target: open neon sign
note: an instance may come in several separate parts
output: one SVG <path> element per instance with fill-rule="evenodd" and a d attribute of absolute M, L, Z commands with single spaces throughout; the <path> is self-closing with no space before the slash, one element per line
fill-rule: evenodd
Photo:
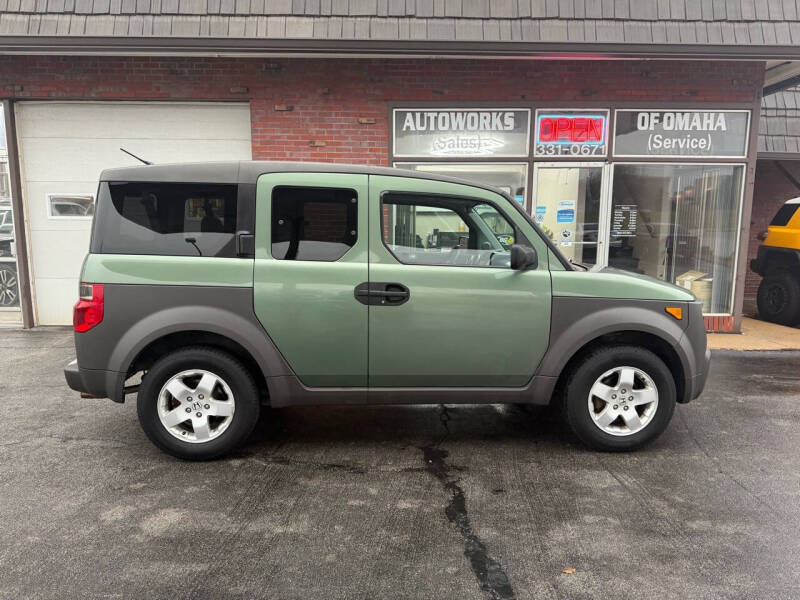
<path fill-rule="evenodd" d="M 605 115 L 588 115 L 540 114 L 537 120 L 537 144 L 546 145 L 583 145 L 598 146 L 605 145 L 607 132 L 606 127 L 607 119 Z"/>

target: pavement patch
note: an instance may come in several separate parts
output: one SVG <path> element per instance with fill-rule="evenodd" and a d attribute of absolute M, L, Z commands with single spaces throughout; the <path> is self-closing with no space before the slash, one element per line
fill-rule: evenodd
<path fill-rule="evenodd" d="M 473 530 L 467 511 L 465 494 L 459 483 L 459 479 L 451 477 L 449 465 L 445 461 L 448 455 L 447 451 L 438 447 L 427 446 L 422 449 L 427 471 L 442 483 L 443 487 L 451 494 L 451 499 L 445 510 L 448 520 L 456 526 L 464 541 L 464 552 L 483 591 L 490 600 L 514 600 L 516 597 L 507 575 L 501 564 L 489 554 L 487 546 Z M 441 420 L 447 428 L 446 418 Z"/>

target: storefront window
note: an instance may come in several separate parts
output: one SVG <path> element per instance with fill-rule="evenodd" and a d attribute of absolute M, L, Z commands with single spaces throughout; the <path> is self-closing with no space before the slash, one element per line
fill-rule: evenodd
<path fill-rule="evenodd" d="M 521 205 L 525 205 L 528 167 L 527 161 L 530 150 L 530 122 L 531 110 L 525 108 L 397 108 L 392 110 L 392 157 L 405 159 L 395 163 L 396 167 L 460 178 L 501 188 Z"/>
<path fill-rule="evenodd" d="M 687 288 L 703 302 L 703 312 L 729 314 L 732 310 L 743 174 L 743 165 L 615 164 L 614 169 L 608 261 L 609 266 L 649 275 Z"/>
<path fill-rule="evenodd" d="M 520 205 L 524 205 L 526 195 L 527 163 L 422 163 L 400 162 L 395 163 L 395 167 L 459 178 L 500 188 L 513 197 Z"/>
<path fill-rule="evenodd" d="M 726 107 L 680 108 L 662 107 L 635 108 L 546 106 L 529 109 L 514 106 L 505 108 L 447 107 L 392 108 L 392 144 L 390 158 L 396 167 L 455 177 L 502 188 L 526 209 L 542 230 L 568 259 L 597 270 L 609 266 L 644 274 L 687 288 L 702 301 L 704 314 L 732 315 L 745 169 L 750 137 L 751 110 Z"/>
<path fill-rule="evenodd" d="M 15 237 L 8 168 L 5 130 L 3 110 L 0 106 L 0 323 L 8 321 L 17 322 L 20 303 L 19 288 L 17 274 Z"/>

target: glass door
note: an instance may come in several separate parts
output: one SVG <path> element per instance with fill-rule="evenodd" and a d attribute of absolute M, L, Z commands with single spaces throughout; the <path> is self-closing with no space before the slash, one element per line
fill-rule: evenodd
<path fill-rule="evenodd" d="M 567 258 L 574 262 L 583 264 L 589 267 L 602 266 L 606 263 L 608 207 L 607 173 L 608 167 L 605 163 L 560 163 L 538 163 L 534 166 L 533 197 L 530 212 L 539 226 Z"/>

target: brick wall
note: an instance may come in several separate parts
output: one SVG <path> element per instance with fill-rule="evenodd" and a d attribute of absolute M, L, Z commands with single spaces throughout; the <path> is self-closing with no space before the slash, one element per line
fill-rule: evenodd
<path fill-rule="evenodd" d="M 254 159 L 281 159 L 388 164 L 389 121 L 387 104 L 392 101 L 457 102 L 552 100 L 554 106 L 569 106 L 571 100 L 596 101 L 599 108 L 613 101 L 673 102 L 752 102 L 761 77 L 762 64 L 753 62 L 535 61 L 480 61 L 255 59 L 0 56 L 0 94 L 6 98 L 250 100 Z"/>
<path fill-rule="evenodd" d="M 248 100 L 251 106 L 253 159 L 320 161 L 388 165 L 389 124 L 389 102 L 455 103 L 549 101 L 554 108 L 569 107 L 574 101 L 589 102 L 599 108 L 621 101 L 658 104 L 670 102 L 692 103 L 753 102 L 762 80 L 763 62 L 536 60 L 379 60 L 257 59 L 1 56 L 0 61 L 0 97 L 26 99 L 221 100 Z M 730 330 L 732 321 L 708 321 L 708 325 Z"/>
<path fill-rule="evenodd" d="M 788 199 L 800 196 L 800 192 L 772 160 L 758 160 L 757 165 L 754 186 L 753 208 L 750 223 L 750 236 L 748 250 L 748 258 L 743 313 L 749 315 L 755 315 L 757 311 L 756 302 L 756 296 L 761 277 L 749 270 L 749 261 L 757 255 L 758 248 L 761 242 L 757 238 L 758 234 L 766 230 L 770 222 L 782 204 Z M 796 161 L 781 161 L 781 165 L 792 174 L 794 178 L 800 181 L 800 160 Z"/>

